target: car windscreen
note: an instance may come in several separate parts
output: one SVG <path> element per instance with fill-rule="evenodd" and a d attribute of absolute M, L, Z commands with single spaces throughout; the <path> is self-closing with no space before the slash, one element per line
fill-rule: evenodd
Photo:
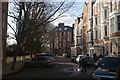
<path fill-rule="evenodd" d="M 47 58 L 43 56 L 43 58 L 41 55 L 40 57 L 36 57 L 31 60 L 34 61 L 40 61 L 49 60 Z"/>
<path fill-rule="evenodd" d="M 100 67 L 105 68 L 118 68 L 116 67 L 120 66 L 120 58 L 108 57 L 104 57 L 106 58 L 103 58 L 100 64 Z"/>

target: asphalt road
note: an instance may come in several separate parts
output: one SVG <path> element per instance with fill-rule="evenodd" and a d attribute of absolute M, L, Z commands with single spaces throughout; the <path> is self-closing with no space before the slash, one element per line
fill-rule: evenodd
<path fill-rule="evenodd" d="M 87 72 L 80 72 L 80 68 L 79 70 L 78 66 L 79 68 L 78 64 L 71 62 L 69 58 L 59 57 L 57 57 L 56 60 L 57 60 L 57 64 L 55 66 L 48 68 L 25 68 L 20 72 L 14 75 L 8 76 L 4 78 L 10 79 L 13 78 L 11 79 L 16 78 L 87 78 L 85 79 L 89 78 L 89 80 L 92 79 L 92 74 L 94 70 L 94 68 L 92 67 L 87 67 Z"/>

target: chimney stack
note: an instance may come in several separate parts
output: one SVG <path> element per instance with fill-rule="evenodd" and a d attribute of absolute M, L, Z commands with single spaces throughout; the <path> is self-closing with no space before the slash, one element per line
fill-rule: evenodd
<path fill-rule="evenodd" d="M 59 23 L 58 26 L 63 27 L 64 27 L 64 23 Z"/>

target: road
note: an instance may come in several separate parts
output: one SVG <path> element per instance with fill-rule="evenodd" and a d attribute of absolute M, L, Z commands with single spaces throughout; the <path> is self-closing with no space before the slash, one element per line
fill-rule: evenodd
<path fill-rule="evenodd" d="M 92 79 L 92 74 L 94 70 L 94 68 L 92 67 L 87 67 L 87 72 L 80 72 L 78 64 L 71 62 L 69 58 L 59 57 L 57 57 L 56 60 L 57 60 L 57 64 L 55 66 L 48 68 L 25 68 L 20 72 L 14 75 L 8 76 L 4 78 L 10 78 L 8 79 L 13 78 L 88 78 Z"/>

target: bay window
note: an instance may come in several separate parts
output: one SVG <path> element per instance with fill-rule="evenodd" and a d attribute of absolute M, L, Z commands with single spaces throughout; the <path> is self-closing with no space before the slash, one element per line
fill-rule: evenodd
<path fill-rule="evenodd" d="M 117 15 L 118 26 L 118 30 L 120 30 L 120 14 L 118 17 Z"/>

